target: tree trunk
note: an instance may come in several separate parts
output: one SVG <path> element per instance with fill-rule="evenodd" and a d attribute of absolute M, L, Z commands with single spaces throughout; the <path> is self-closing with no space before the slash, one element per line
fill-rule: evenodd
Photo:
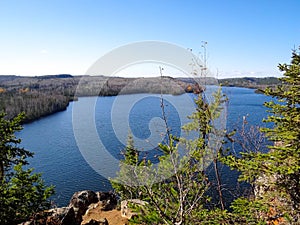
<path fill-rule="evenodd" d="M 226 209 L 225 208 L 222 194 L 221 185 L 221 181 L 219 172 L 217 162 L 218 164 L 217 159 L 214 159 L 214 166 L 217 182 L 217 187 L 219 195 L 221 207 L 222 210 Z"/>

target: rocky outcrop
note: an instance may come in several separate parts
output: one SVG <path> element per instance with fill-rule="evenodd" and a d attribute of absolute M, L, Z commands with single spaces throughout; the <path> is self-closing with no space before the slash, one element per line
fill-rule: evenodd
<path fill-rule="evenodd" d="M 75 213 L 75 219 L 78 225 L 79 224 L 80 224 L 82 220 L 82 217 L 86 212 L 90 204 L 95 203 L 99 201 L 95 192 L 86 190 L 84 191 L 75 192 L 71 199 L 70 203 L 68 207 L 71 208 L 73 208 Z"/>
<path fill-rule="evenodd" d="M 117 199 L 116 195 L 110 192 L 97 192 L 97 198 L 99 202 L 100 205 L 101 203 L 101 209 L 105 211 L 114 209 L 116 207 L 117 203 Z"/>
<path fill-rule="evenodd" d="M 56 208 L 48 210 L 38 213 L 29 221 L 25 222 L 19 225 L 81 225 L 84 215 L 88 214 L 90 210 L 96 207 L 100 207 L 102 211 L 111 210 L 115 208 L 117 204 L 117 198 L 113 193 L 109 192 L 95 192 L 86 190 L 74 193 L 69 203 L 68 207 Z M 108 222 L 106 218 L 102 218 L 97 220 L 93 219 L 83 224 L 86 225 L 108 225 Z"/>
<path fill-rule="evenodd" d="M 49 210 L 48 213 L 50 213 L 50 216 L 47 217 L 46 223 L 47 225 L 50 224 L 71 225 L 75 225 L 77 224 L 75 218 L 75 213 L 73 208 L 65 207 L 61 208 L 58 208 Z"/>
<path fill-rule="evenodd" d="M 43 212 L 38 213 L 29 221 L 19 224 L 22 225 L 77 225 L 77 223 L 75 219 L 75 213 L 73 208 L 63 207 L 62 208 L 58 208 L 47 210 Z"/>

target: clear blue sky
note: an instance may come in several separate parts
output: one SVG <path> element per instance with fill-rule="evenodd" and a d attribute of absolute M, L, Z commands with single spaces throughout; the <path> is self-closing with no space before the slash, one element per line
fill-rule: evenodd
<path fill-rule="evenodd" d="M 219 77 L 256 76 L 275 76 L 279 75 L 277 68 L 278 62 L 289 62 L 292 48 L 300 45 L 300 0 L 218 0 L 180 0 L 46 0 L 0 0 L 0 74 L 34 75 L 67 73 L 75 75 L 84 74 L 92 63 L 104 54 L 116 47 L 138 41 L 150 40 L 167 41 L 187 48 L 191 48 L 196 52 L 201 51 L 201 41 L 208 41 L 208 65 L 212 71 L 218 71 Z"/>

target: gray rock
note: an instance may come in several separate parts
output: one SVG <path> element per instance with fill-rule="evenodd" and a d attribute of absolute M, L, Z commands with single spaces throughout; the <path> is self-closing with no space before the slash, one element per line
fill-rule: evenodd
<path fill-rule="evenodd" d="M 86 190 L 82 191 L 81 191 L 74 193 L 71 199 L 68 207 L 71 208 L 73 207 L 75 213 L 75 217 L 76 223 L 80 225 L 80 224 L 82 221 L 82 216 L 84 215 L 90 204 L 98 202 L 98 199 L 96 193 L 92 191 Z"/>
<path fill-rule="evenodd" d="M 97 196 L 98 199 L 101 206 L 101 210 L 106 211 L 111 210 L 115 208 L 117 204 L 117 198 L 115 194 L 111 192 L 96 192 Z"/>
<path fill-rule="evenodd" d="M 47 221 L 46 224 L 49 225 L 78 225 L 78 224 L 75 217 L 75 213 L 73 207 L 64 207 L 60 208 L 57 208 L 46 211 L 49 213 L 52 213 L 52 215 L 47 217 Z"/>
<path fill-rule="evenodd" d="M 117 204 L 117 199 L 116 195 L 111 192 L 98 192 L 96 193 L 92 191 L 85 190 L 74 193 L 69 203 L 68 207 L 56 208 L 44 211 L 36 214 L 32 220 L 25 222 L 19 225 L 46 225 L 44 224 L 51 225 L 80 225 L 82 221 L 82 217 L 92 209 L 100 206 L 101 210 L 110 210 L 115 208 Z M 99 224 L 103 225 L 108 224 L 107 220 L 104 218 L 103 220 L 94 222 L 92 220 L 91 224 L 96 223 L 94 224 Z"/>
<path fill-rule="evenodd" d="M 56 208 L 37 213 L 32 220 L 19 224 L 21 225 L 80 225 L 76 222 L 75 217 L 75 213 L 73 208 L 63 207 L 61 208 Z"/>

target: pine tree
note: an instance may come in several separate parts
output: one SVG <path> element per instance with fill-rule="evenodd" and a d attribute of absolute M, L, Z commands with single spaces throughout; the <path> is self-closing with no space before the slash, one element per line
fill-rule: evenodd
<path fill-rule="evenodd" d="M 159 163 L 155 170 L 152 166 L 149 174 L 143 173 L 145 182 L 138 188 L 141 193 L 140 199 L 148 203 L 144 205 L 132 207 L 138 212 L 138 216 L 134 218 L 131 222 L 139 224 L 200 224 L 204 222 L 207 224 L 221 224 L 227 217 L 226 212 L 216 208 L 210 211 L 206 207 L 209 202 L 209 198 L 206 192 L 210 187 L 210 183 L 205 173 L 205 166 L 212 161 L 217 154 L 219 149 L 214 148 L 219 145 L 214 146 L 210 140 L 214 135 L 214 138 L 224 132 L 219 130 L 215 127 L 214 121 L 219 118 L 222 110 L 222 106 L 225 100 L 220 91 L 218 91 L 210 103 L 206 102 L 201 93 L 195 101 L 197 110 L 189 117 L 190 123 L 186 124 L 183 128 L 187 133 L 188 138 L 178 138 L 168 133 L 168 141 L 159 145 L 162 154 L 159 158 Z M 165 128 L 168 132 L 168 127 Z"/>
<path fill-rule="evenodd" d="M 299 51 L 293 50 L 292 55 L 291 64 L 279 64 L 279 68 L 283 73 L 283 77 L 278 79 L 282 82 L 275 89 L 267 88 L 263 93 L 275 99 L 265 104 L 270 114 L 265 121 L 274 125 L 270 128 L 263 128 L 262 130 L 274 145 L 269 146 L 269 153 L 259 152 L 241 153 L 241 157 L 232 156 L 228 156 L 224 162 L 241 172 L 240 181 L 247 181 L 254 186 L 256 190 L 263 190 L 261 193 L 257 192 L 254 199 L 237 199 L 233 205 L 234 210 L 240 215 L 247 217 L 247 213 L 252 212 L 251 216 L 253 220 L 266 222 L 267 220 L 272 221 L 284 220 L 294 224 L 300 223 L 300 56 Z"/>
<path fill-rule="evenodd" d="M 0 224 L 8 224 L 12 225 L 17 224 L 27 219 L 32 216 L 37 212 L 49 208 L 50 204 L 48 199 L 54 192 L 54 188 L 46 186 L 41 178 L 41 174 L 33 173 L 33 169 L 23 169 L 24 165 L 28 164 L 26 157 L 33 157 L 33 153 L 22 148 L 18 145 L 22 141 L 15 136 L 15 132 L 22 130 L 21 122 L 24 118 L 24 114 L 20 114 L 16 117 L 10 120 L 5 119 L 5 114 L 1 112 L 0 117 L 0 167 L 1 171 L 0 188 L 0 207 L 1 211 L 0 216 Z"/>
<path fill-rule="evenodd" d="M 124 155 L 124 163 L 128 164 L 129 165 L 133 165 L 133 166 L 137 165 L 137 164 L 139 160 L 139 153 L 137 149 L 135 148 L 134 143 L 133 137 L 132 133 L 129 133 L 128 136 L 127 144 L 125 148 Z"/>
<path fill-rule="evenodd" d="M 11 120 L 8 120 L 5 118 L 6 114 L 1 112 L 0 117 L 0 135 L 1 133 L 0 140 L 0 180 L 3 180 L 5 178 L 5 174 L 8 173 L 12 165 L 20 163 L 27 164 L 26 157 L 32 157 L 34 154 L 24 149 L 19 147 L 18 145 L 22 140 L 15 138 L 15 132 L 22 130 L 21 122 L 25 115 L 21 114 Z"/>
<path fill-rule="evenodd" d="M 127 144 L 123 152 L 124 156 L 124 159 L 120 161 L 120 169 L 117 173 L 116 177 L 111 179 L 110 180 L 112 186 L 121 199 L 124 200 L 140 198 L 139 185 L 137 185 L 138 176 L 137 178 L 138 167 L 142 166 L 145 162 L 141 160 L 139 160 L 139 151 L 135 148 L 134 143 L 133 137 L 131 133 L 129 133 L 128 136 Z"/>

